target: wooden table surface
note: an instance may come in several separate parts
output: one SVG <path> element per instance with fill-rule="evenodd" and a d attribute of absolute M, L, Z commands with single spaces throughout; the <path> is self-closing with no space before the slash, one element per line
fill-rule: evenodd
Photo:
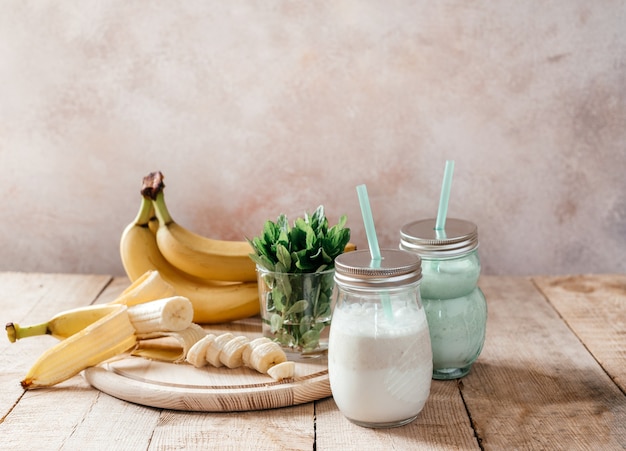
<path fill-rule="evenodd" d="M 458 381 L 433 381 L 430 398 L 417 420 L 404 427 L 379 430 L 361 428 L 347 421 L 337 409 L 332 397 L 296 406 L 260 411 L 217 413 L 173 411 L 141 406 L 111 397 L 91 387 L 80 375 L 49 389 L 23 391 L 19 382 L 35 359 L 56 340 L 46 336 L 21 340 L 13 344 L 3 337 L 0 341 L 0 448 L 10 450 L 163 450 L 167 449 L 300 450 L 422 450 L 626 450 L 626 274 L 561 277 L 482 277 L 480 283 L 488 302 L 489 312 L 485 348 L 468 376 Z M 112 300 L 128 285 L 127 279 L 100 275 L 44 274 L 0 272 L 0 321 L 27 324 L 46 320 L 60 310 Z"/>

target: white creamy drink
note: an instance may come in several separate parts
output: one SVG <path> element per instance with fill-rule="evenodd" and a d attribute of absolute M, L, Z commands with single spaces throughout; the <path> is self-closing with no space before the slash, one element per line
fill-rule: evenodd
<path fill-rule="evenodd" d="M 384 312 L 381 304 L 355 303 L 336 308 L 333 315 L 329 341 L 329 376 L 333 397 L 338 407 L 350 421 L 367 426 L 399 425 L 412 421 L 422 409 L 429 395 L 432 375 L 432 353 L 429 333 L 424 308 L 415 304 L 405 304 L 393 309 L 393 318 Z"/>

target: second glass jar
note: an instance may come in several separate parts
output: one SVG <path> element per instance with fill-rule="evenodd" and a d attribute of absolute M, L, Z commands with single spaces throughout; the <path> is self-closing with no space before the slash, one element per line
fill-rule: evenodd
<path fill-rule="evenodd" d="M 408 223 L 401 228 L 400 249 L 415 253 L 422 258 L 422 272 L 421 295 L 429 326 L 433 357 L 433 378 L 443 380 L 460 378 L 468 374 L 482 350 L 485 338 L 487 315 L 487 302 L 478 284 L 481 268 L 478 252 L 478 236 L 477 227 L 474 223 L 460 219 L 448 218 L 444 231 L 435 230 L 436 219 L 427 219 Z"/>

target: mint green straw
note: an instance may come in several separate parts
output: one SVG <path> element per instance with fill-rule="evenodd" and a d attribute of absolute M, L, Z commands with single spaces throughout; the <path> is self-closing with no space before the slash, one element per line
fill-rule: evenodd
<path fill-rule="evenodd" d="M 367 238 L 371 257 L 371 262 L 370 267 L 375 268 L 380 268 L 382 259 L 379 246 L 368 196 L 366 186 L 363 184 L 356 187 L 365 228 Z M 382 298 L 383 309 L 388 319 L 393 319 L 392 310 L 389 297 L 387 293 L 383 293 Z"/>
<path fill-rule="evenodd" d="M 365 228 L 367 238 L 372 261 L 381 260 L 381 256 L 373 218 L 371 208 L 368 197 L 366 186 L 363 184 L 356 187 Z"/>
<path fill-rule="evenodd" d="M 443 181 L 436 221 L 435 230 L 438 231 L 444 231 L 446 220 L 451 187 L 454 168 L 454 160 L 447 160 L 445 166 Z M 445 232 L 444 234 L 443 233 L 445 239 Z"/>

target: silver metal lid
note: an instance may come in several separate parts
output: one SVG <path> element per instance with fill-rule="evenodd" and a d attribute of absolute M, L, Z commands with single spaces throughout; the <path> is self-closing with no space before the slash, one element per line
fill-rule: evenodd
<path fill-rule="evenodd" d="M 469 221 L 452 218 L 447 218 L 444 231 L 435 231 L 436 219 L 428 219 L 412 222 L 407 224 L 402 227 L 400 233 L 401 237 L 400 248 L 404 250 L 414 252 L 424 258 L 446 258 L 459 256 L 470 252 L 478 247 L 478 233 L 476 224 Z"/>
<path fill-rule="evenodd" d="M 406 285 L 420 281 L 421 277 L 421 259 L 418 255 L 401 250 L 387 249 L 381 249 L 381 261 L 372 261 L 369 250 L 359 250 L 340 254 L 335 260 L 335 281 L 340 284 L 358 288 L 388 288 Z"/>

